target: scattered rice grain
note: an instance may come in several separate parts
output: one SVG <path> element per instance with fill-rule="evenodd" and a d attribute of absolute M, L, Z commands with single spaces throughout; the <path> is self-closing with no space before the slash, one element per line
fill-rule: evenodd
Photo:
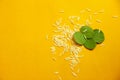
<path fill-rule="evenodd" d="M 80 17 L 77 17 L 77 21 L 81 20 L 80 19 Z"/>
<path fill-rule="evenodd" d="M 96 19 L 96 22 L 101 23 L 102 21 L 98 19 Z"/>
<path fill-rule="evenodd" d="M 58 75 L 60 73 L 56 71 L 56 72 L 53 73 L 56 75 Z"/>
<path fill-rule="evenodd" d="M 92 14 L 96 15 L 99 13 L 96 12 Z"/>
<path fill-rule="evenodd" d="M 52 47 L 50 47 L 52 53 L 55 53 L 56 49 L 53 45 Z"/>
<path fill-rule="evenodd" d="M 51 60 L 56 61 L 56 58 L 54 57 L 51 58 L 53 59 Z"/>
<path fill-rule="evenodd" d="M 59 11 L 59 13 L 64 13 L 64 10 L 60 10 L 62 11 Z"/>
<path fill-rule="evenodd" d="M 105 10 L 103 9 L 99 11 L 97 12 L 99 13 L 104 13 Z"/>
<path fill-rule="evenodd" d="M 47 34 L 46 36 L 46 40 L 50 39 L 49 38 Z"/>
<path fill-rule="evenodd" d="M 101 44 L 100 45 L 100 46 L 104 46 L 104 43 L 103 43 Z"/>
<path fill-rule="evenodd" d="M 79 76 L 74 72 L 72 72 L 72 75 L 75 77 Z"/>
<path fill-rule="evenodd" d="M 57 25 L 56 24 L 52 24 L 53 27 L 57 27 Z"/>
<path fill-rule="evenodd" d="M 89 15 L 89 20 L 92 20 L 92 15 Z"/>
<path fill-rule="evenodd" d="M 78 68 L 77 73 L 80 73 L 80 69 L 79 70 Z"/>
<path fill-rule="evenodd" d="M 91 12 L 91 9 L 87 8 L 85 9 L 89 12 Z"/>
<path fill-rule="evenodd" d="M 58 80 L 62 80 L 62 78 L 59 74 L 58 79 Z"/>
<path fill-rule="evenodd" d="M 85 13 L 85 10 L 81 10 L 80 12 L 81 14 Z"/>
<path fill-rule="evenodd" d="M 70 68 L 73 72 L 74 68 L 73 65 L 72 67 L 71 65 Z"/>
<path fill-rule="evenodd" d="M 68 61 L 73 59 L 70 57 L 66 57 L 65 60 Z"/>
<path fill-rule="evenodd" d="M 88 18 L 86 21 L 86 25 L 88 25 L 88 26 L 92 24 L 89 20 Z"/>
<path fill-rule="evenodd" d="M 112 16 L 112 18 L 118 18 L 120 16 Z"/>
<path fill-rule="evenodd" d="M 70 20 L 70 23 L 74 25 L 74 21 L 72 20 Z"/>

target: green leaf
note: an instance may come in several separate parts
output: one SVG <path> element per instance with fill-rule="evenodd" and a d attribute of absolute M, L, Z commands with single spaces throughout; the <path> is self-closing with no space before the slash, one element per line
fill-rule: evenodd
<path fill-rule="evenodd" d="M 73 35 L 73 38 L 76 43 L 81 45 L 85 43 L 86 40 L 85 39 L 83 34 L 79 32 L 75 32 Z"/>
<path fill-rule="evenodd" d="M 93 38 L 93 29 L 91 27 L 87 26 L 83 26 L 80 28 L 80 32 L 86 36 L 86 38 Z"/>
<path fill-rule="evenodd" d="M 96 43 L 102 43 L 104 40 L 105 39 L 104 34 L 101 30 L 97 29 L 94 30 L 94 34 L 93 38 Z"/>
<path fill-rule="evenodd" d="M 92 39 L 87 39 L 85 43 L 84 42 L 84 47 L 85 47 L 90 50 L 93 50 L 96 46 L 96 42 Z"/>

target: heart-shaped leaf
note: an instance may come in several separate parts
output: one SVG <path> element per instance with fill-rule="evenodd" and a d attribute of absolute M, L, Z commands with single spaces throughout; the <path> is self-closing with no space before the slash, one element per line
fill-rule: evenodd
<path fill-rule="evenodd" d="M 93 50 L 96 46 L 96 42 L 92 39 L 87 39 L 85 43 L 84 42 L 84 47 L 85 47 L 90 50 Z"/>
<path fill-rule="evenodd" d="M 93 29 L 91 27 L 87 26 L 83 26 L 80 28 L 80 32 L 86 36 L 86 38 L 93 38 Z"/>
<path fill-rule="evenodd" d="M 102 43 L 104 40 L 105 39 L 104 34 L 101 30 L 97 29 L 94 30 L 94 34 L 93 38 L 96 43 Z"/>
<path fill-rule="evenodd" d="M 73 36 L 73 38 L 76 43 L 81 45 L 85 43 L 86 39 L 85 39 L 83 34 L 80 32 L 75 32 Z"/>

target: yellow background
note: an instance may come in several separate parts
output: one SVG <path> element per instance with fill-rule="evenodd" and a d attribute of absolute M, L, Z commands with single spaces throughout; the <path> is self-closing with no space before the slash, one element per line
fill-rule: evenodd
<path fill-rule="evenodd" d="M 52 73 L 55 71 L 59 71 L 61 76 L 62 76 L 63 80 L 119 80 L 120 72 L 120 18 L 116 19 L 111 18 L 114 15 L 120 15 L 120 1 L 118 0 L 0 0 L 0 80 L 57 80 L 57 77 Z M 97 15 L 93 18 L 93 22 L 92 27 L 94 28 L 98 28 L 102 29 L 105 34 L 105 36 L 104 47 L 97 46 L 94 51 L 89 51 L 85 49 L 84 48 L 82 52 L 81 53 L 85 55 L 81 60 L 79 77 L 75 78 L 74 78 L 70 72 L 69 65 L 68 63 L 63 60 L 63 57 L 59 57 L 58 61 L 56 63 L 52 61 L 50 51 L 50 47 L 52 44 L 48 41 L 45 40 L 45 36 L 53 30 L 53 27 L 51 27 L 51 24 L 55 22 L 55 20 L 61 17 L 65 18 L 69 16 L 74 15 L 81 16 L 80 14 L 80 10 L 82 10 L 86 8 L 90 8 L 94 12 L 98 10 L 102 9 L 106 10 L 104 14 Z M 95 19 L 100 19 L 102 20 L 102 24 L 95 23 Z M 65 13 L 59 13 L 60 9 L 65 11 Z M 83 16 L 82 21 L 86 20 Z M 88 13 L 87 13 L 83 15 L 88 15 Z"/>

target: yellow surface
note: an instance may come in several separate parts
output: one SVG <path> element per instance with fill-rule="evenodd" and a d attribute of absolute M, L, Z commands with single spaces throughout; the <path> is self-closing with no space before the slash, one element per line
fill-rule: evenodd
<path fill-rule="evenodd" d="M 55 71 L 59 71 L 61 76 L 62 76 L 63 80 L 119 80 L 120 66 L 120 32 L 120 18 L 116 19 L 111 18 L 114 15 L 120 15 L 120 1 L 118 0 L 0 0 L 0 80 L 57 80 L 57 77 L 52 73 Z M 63 60 L 63 57 L 60 57 L 56 63 L 51 60 L 50 47 L 52 45 L 51 43 L 46 41 L 45 38 L 46 34 L 52 32 L 50 31 L 54 29 L 50 25 L 55 22 L 54 21 L 60 17 L 66 18 L 67 17 L 73 15 L 81 16 L 80 14 L 80 10 L 86 9 L 84 8 L 88 8 L 92 9 L 92 12 L 103 9 L 106 10 L 104 14 L 97 15 L 93 17 L 93 22 L 92 27 L 94 28 L 98 28 L 98 27 L 104 31 L 106 40 L 104 42 L 105 46 L 103 47 L 97 46 L 94 51 L 89 51 L 85 49 L 84 48 L 82 52 L 81 53 L 85 55 L 85 57 L 81 59 L 81 63 L 79 64 L 80 68 L 80 70 L 79 77 L 75 78 L 74 78 L 70 72 L 69 66 L 68 63 Z M 102 24 L 97 23 L 96 24 L 95 19 L 100 19 L 102 20 Z M 59 13 L 60 9 L 65 11 L 65 13 Z M 85 13 L 84 16 L 88 16 L 89 13 Z M 85 17 L 83 17 L 81 21 L 81 22 L 85 20 Z"/>

